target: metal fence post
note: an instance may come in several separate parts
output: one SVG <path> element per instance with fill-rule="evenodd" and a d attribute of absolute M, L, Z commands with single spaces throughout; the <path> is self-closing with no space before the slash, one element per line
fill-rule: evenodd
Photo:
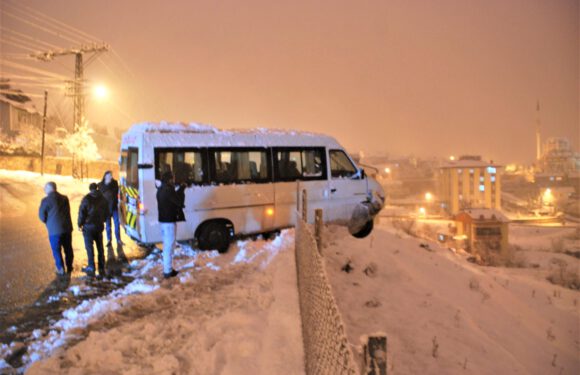
<path fill-rule="evenodd" d="M 363 364 L 362 375 L 387 375 L 387 338 L 385 334 L 376 334 L 374 335 L 362 336 L 361 340 L 363 344 Z"/>
<path fill-rule="evenodd" d="M 321 255 L 322 253 L 322 238 L 323 214 L 323 210 L 319 208 L 315 209 L 315 236 L 318 250 Z"/>

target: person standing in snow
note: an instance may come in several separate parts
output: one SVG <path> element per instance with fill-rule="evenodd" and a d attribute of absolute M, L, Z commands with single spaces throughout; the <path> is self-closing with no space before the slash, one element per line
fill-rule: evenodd
<path fill-rule="evenodd" d="M 184 190 L 186 185 L 182 184 L 176 188 L 175 186 L 173 173 L 169 171 L 163 173 L 161 180 L 162 183 L 156 194 L 158 206 L 158 217 L 161 227 L 163 242 L 163 268 L 164 278 L 169 278 L 174 277 L 179 273 L 173 267 L 172 261 L 173 257 L 173 252 L 176 240 L 176 222 L 185 221 L 184 211 L 183 213 L 185 195 Z"/>
<path fill-rule="evenodd" d="M 68 197 L 59 193 L 55 182 L 47 182 L 44 187 L 46 197 L 42 199 L 39 209 L 39 217 L 42 222 L 45 223 L 48 231 L 49 239 L 56 267 L 56 273 L 61 276 L 67 273 L 72 273 L 74 256 L 72 245 L 72 233 L 73 229 L 70 211 L 70 206 Z M 61 247 L 64 251 L 65 256 L 66 270 L 64 268 Z"/>
<path fill-rule="evenodd" d="M 106 226 L 107 243 L 107 247 L 112 246 L 112 239 L 111 218 L 113 222 L 115 236 L 117 243 L 117 248 L 121 247 L 122 245 L 120 230 L 119 214 L 118 209 L 118 198 L 119 186 L 117 181 L 113 177 L 111 171 L 106 171 L 102 179 L 98 185 L 98 189 L 107 201 L 108 205 L 108 214 L 105 222 Z"/>
<path fill-rule="evenodd" d="M 90 192 L 82 199 L 78 215 L 78 225 L 83 234 L 88 260 L 88 266 L 81 269 L 90 276 L 95 276 L 95 270 L 94 251 L 93 242 L 96 246 L 97 250 L 99 276 L 105 276 L 105 260 L 103 242 L 103 237 L 104 223 L 107 218 L 109 210 L 107 201 L 99 191 L 96 183 L 90 183 L 89 188 Z"/>

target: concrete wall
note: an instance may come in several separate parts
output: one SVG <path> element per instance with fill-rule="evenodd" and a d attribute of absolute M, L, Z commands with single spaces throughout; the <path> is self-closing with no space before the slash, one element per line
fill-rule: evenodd
<path fill-rule="evenodd" d="M 28 156 L 18 156 L 0 155 L 0 169 L 29 171 L 39 173 L 41 168 L 41 161 L 40 157 Z M 72 160 L 69 158 L 49 157 L 45 157 L 44 173 L 48 174 L 65 175 L 72 176 Z M 93 161 L 87 163 L 88 174 L 88 178 L 101 179 L 105 171 L 111 170 L 115 178 L 118 179 L 119 171 L 119 167 L 117 162 L 105 161 Z"/>

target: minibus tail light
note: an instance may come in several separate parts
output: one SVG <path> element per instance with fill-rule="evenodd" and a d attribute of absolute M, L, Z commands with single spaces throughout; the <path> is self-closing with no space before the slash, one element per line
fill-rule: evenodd
<path fill-rule="evenodd" d="M 141 202 L 140 201 L 138 205 L 139 211 L 140 214 L 145 214 L 147 211 L 143 203 Z"/>
<path fill-rule="evenodd" d="M 273 215 L 274 217 L 274 208 L 270 207 L 269 206 L 266 210 L 266 216 L 272 217 Z"/>

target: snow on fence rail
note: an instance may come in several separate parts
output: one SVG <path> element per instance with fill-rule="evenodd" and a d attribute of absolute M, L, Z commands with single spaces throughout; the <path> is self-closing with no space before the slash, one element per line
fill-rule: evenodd
<path fill-rule="evenodd" d="M 340 375 L 344 374 L 358 375 L 357 366 L 347 340 L 345 329 L 328 280 L 317 246 L 314 234 L 309 226 L 298 216 L 295 237 L 295 243 L 297 274 L 305 358 L 306 375 Z"/>

